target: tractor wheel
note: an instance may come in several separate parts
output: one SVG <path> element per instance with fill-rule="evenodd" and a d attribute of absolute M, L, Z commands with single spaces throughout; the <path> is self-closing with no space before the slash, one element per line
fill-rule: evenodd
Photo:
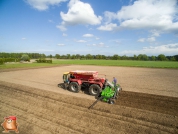
<path fill-rule="evenodd" d="M 70 92 L 71 91 L 77 93 L 80 91 L 81 87 L 80 84 L 79 86 L 77 82 L 71 82 L 69 85 Z"/>
<path fill-rule="evenodd" d="M 109 104 L 115 104 L 115 100 L 111 99 L 109 100 Z"/>
<path fill-rule="evenodd" d="M 68 88 L 68 84 L 66 83 L 64 83 L 64 89 L 67 90 Z"/>
<path fill-rule="evenodd" d="M 94 96 L 98 96 L 102 90 L 101 89 L 97 84 L 92 84 L 89 88 L 89 94 Z"/>

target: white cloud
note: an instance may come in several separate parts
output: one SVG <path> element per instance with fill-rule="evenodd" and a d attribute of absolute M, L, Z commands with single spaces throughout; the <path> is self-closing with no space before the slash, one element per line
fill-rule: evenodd
<path fill-rule="evenodd" d="M 169 44 L 165 45 L 155 46 L 143 47 L 143 49 L 139 50 L 128 50 L 121 52 L 121 54 L 132 55 L 137 54 L 135 55 L 142 54 L 146 54 L 150 56 L 152 55 L 156 55 L 156 56 L 160 54 L 168 55 L 170 56 L 178 54 L 178 43 L 173 43 L 175 44 Z"/>
<path fill-rule="evenodd" d="M 137 42 L 145 42 L 145 38 L 141 38 L 137 40 L 139 41 Z"/>
<path fill-rule="evenodd" d="M 171 44 L 156 46 L 151 46 L 143 48 L 143 51 L 149 52 L 155 54 L 157 53 L 158 54 L 174 55 L 178 53 L 178 43 L 173 43 L 175 44 Z"/>
<path fill-rule="evenodd" d="M 67 36 L 67 34 L 63 33 L 63 36 Z"/>
<path fill-rule="evenodd" d="M 154 19 L 154 17 L 162 17 L 164 19 L 165 17 L 169 17 L 169 16 L 174 14 L 175 12 L 176 14 L 176 10 L 175 8 L 176 4 L 176 0 L 166 1 L 168 0 L 137 0 L 139 1 L 135 1 L 133 5 L 125 6 L 123 6 L 121 10 L 117 13 L 117 16 L 119 20 L 124 20 L 136 18 L 139 19 L 145 18 L 146 15 L 150 21 L 150 19 Z M 161 18 L 156 18 L 159 19 Z"/>
<path fill-rule="evenodd" d="M 22 40 L 26 40 L 26 38 L 22 38 Z"/>
<path fill-rule="evenodd" d="M 53 5 L 51 6 L 57 5 L 62 2 L 68 1 L 66 0 L 26 0 L 26 2 L 34 8 L 41 11 L 46 10 L 50 7 L 48 6 L 50 6 Z"/>
<path fill-rule="evenodd" d="M 149 43 L 154 42 L 156 41 L 156 37 L 160 36 L 160 33 L 162 33 L 154 29 L 152 30 L 150 30 L 151 36 L 147 38 L 141 38 L 136 41 L 141 42 L 151 42 Z"/>
<path fill-rule="evenodd" d="M 84 34 L 83 37 L 93 37 L 93 34 Z"/>
<path fill-rule="evenodd" d="M 103 44 L 102 42 L 98 44 L 98 46 L 103 47 L 104 46 L 104 42 Z"/>
<path fill-rule="evenodd" d="M 68 5 L 69 9 L 67 13 L 65 14 L 64 12 L 60 12 L 61 17 L 63 21 L 61 24 L 63 27 L 70 25 L 80 25 L 78 24 L 87 25 L 96 25 L 101 23 L 102 18 L 101 16 L 97 16 L 95 15 L 93 10 L 90 4 L 82 2 L 79 0 L 70 0 L 69 4 Z"/>
<path fill-rule="evenodd" d="M 152 42 L 156 41 L 155 37 L 151 37 L 147 38 L 147 40 L 148 42 Z"/>
<path fill-rule="evenodd" d="M 110 23 L 113 19 L 117 19 L 117 14 L 109 11 L 105 11 L 104 14 L 106 23 Z"/>
<path fill-rule="evenodd" d="M 108 41 L 110 42 L 114 45 L 111 46 L 117 46 L 121 44 L 123 42 L 121 41 L 126 39 L 124 39 L 112 39 Z"/>
<path fill-rule="evenodd" d="M 107 24 L 103 26 L 101 26 L 97 28 L 98 30 L 107 31 L 111 31 L 118 30 L 120 28 L 116 25 L 118 24 L 108 23 L 110 24 Z"/>
<path fill-rule="evenodd" d="M 65 26 L 63 25 L 57 25 L 56 27 L 62 31 L 66 31 L 67 30 Z"/>
<path fill-rule="evenodd" d="M 113 20 L 118 20 L 118 24 L 115 24 L 115 26 L 118 25 L 119 29 L 127 28 L 128 29 L 153 29 L 158 32 L 153 35 L 155 36 L 159 36 L 159 32 L 171 32 L 177 34 L 178 34 L 178 22 L 176 18 L 177 18 L 178 11 L 177 0 L 136 0 L 138 1 L 134 1 L 132 5 L 124 6 L 116 13 L 112 12 L 108 12 L 108 11 L 104 13 L 106 19 L 106 23 L 105 26 L 101 26 L 101 27 L 97 29 L 101 30 L 110 31 L 114 30 L 111 26 Z"/>
<path fill-rule="evenodd" d="M 88 46 L 101 47 L 108 47 L 110 46 L 106 46 L 103 42 L 101 42 L 97 44 L 90 44 L 86 45 Z"/>
<path fill-rule="evenodd" d="M 83 43 L 88 42 L 84 40 L 79 40 L 76 42 Z"/>
<path fill-rule="evenodd" d="M 52 20 L 47 20 L 49 21 L 47 22 L 54 23 L 54 21 Z"/>
<path fill-rule="evenodd" d="M 154 30 L 149 31 L 153 34 L 151 35 L 157 37 L 160 36 L 160 32 L 154 29 Z"/>
<path fill-rule="evenodd" d="M 56 44 L 59 46 L 64 46 L 66 44 Z"/>
<path fill-rule="evenodd" d="M 96 46 L 96 44 L 87 44 L 87 46 Z"/>
<path fill-rule="evenodd" d="M 149 43 L 154 42 L 156 41 L 155 37 L 151 37 L 147 38 L 141 38 L 136 41 L 141 42 L 151 42 Z"/>

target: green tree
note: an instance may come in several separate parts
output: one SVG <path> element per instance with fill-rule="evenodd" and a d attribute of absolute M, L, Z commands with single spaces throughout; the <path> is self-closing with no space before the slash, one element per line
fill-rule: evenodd
<path fill-rule="evenodd" d="M 30 61 L 30 57 L 26 54 L 23 54 L 21 58 L 21 60 L 26 61 Z"/>
<path fill-rule="evenodd" d="M 134 55 L 133 59 L 136 60 L 137 60 L 137 55 Z"/>
<path fill-rule="evenodd" d="M 87 54 L 86 57 L 86 59 L 92 59 L 93 58 L 91 54 Z"/>
<path fill-rule="evenodd" d="M 142 57 L 143 60 L 146 61 L 148 60 L 148 56 L 145 54 L 143 54 Z"/>
<path fill-rule="evenodd" d="M 58 54 L 56 54 L 55 57 L 56 59 L 60 59 L 60 55 Z"/>
<path fill-rule="evenodd" d="M 127 60 L 129 58 L 125 55 L 124 55 L 120 58 L 123 60 Z"/>
<path fill-rule="evenodd" d="M 142 54 L 139 54 L 137 57 L 138 60 L 141 60 L 142 56 Z"/>
<path fill-rule="evenodd" d="M 175 57 L 173 55 L 173 58 L 172 56 L 170 60 L 172 61 L 176 61 Z"/>
<path fill-rule="evenodd" d="M 76 54 L 76 59 L 80 59 L 81 58 L 80 54 Z"/>
<path fill-rule="evenodd" d="M 71 58 L 72 59 L 76 59 L 76 55 L 72 55 Z"/>
<path fill-rule="evenodd" d="M 154 61 L 156 60 L 156 57 L 155 56 L 151 56 L 151 60 Z"/>
<path fill-rule="evenodd" d="M 46 55 L 44 54 L 40 54 L 40 58 L 39 56 L 40 59 L 45 59 L 46 57 Z"/>
<path fill-rule="evenodd" d="M 101 55 L 102 60 L 103 59 L 106 59 L 106 56 L 105 55 Z"/>
<path fill-rule="evenodd" d="M 178 55 L 174 55 L 176 61 L 178 61 Z"/>
<path fill-rule="evenodd" d="M 148 60 L 148 56 L 145 54 L 139 54 L 137 58 L 139 59 L 137 60 L 142 60 L 147 61 Z"/>
<path fill-rule="evenodd" d="M 102 55 L 98 55 L 100 54 L 96 55 L 96 59 L 102 59 Z"/>
<path fill-rule="evenodd" d="M 160 54 L 159 56 L 158 54 L 158 60 L 163 61 L 167 60 L 166 59 L 165 55 L 164 54 Z"/>
<path fill-rule="evenodd" d="M 112 58 L 114 60 L 118 60 L 119 56 L 116 54 L 114 54 Z"/>
<path fill-rule="evenodd" d="M 67 59 L 67 56 L 65 55 L 63 55 L 59 58 L 63 59 Z"/>
<path fill-rule="evenodd" d="M 50 53 L 49 58 L 53 59 L 52 58 L 52 55 Z"/>
<path fill-rule="evenodd" d="M 72 58 L 71 57 L 70 53 L 69 55 L 68 53 L 66 57 L 68 58 L 66 59 L 68 59 Z"/>

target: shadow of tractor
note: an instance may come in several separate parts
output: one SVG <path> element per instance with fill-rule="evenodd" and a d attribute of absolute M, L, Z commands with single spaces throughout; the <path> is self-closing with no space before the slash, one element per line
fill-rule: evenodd
<path fill-rule="evenodd" d="M 60 83 L 59 82 L 58 87 L 63 89 L 66 90 L 70 91 L 69 86 L 68 84 L 64 83 Z M 88 87 L 82 86 L 80 92 L 80 93 L 84 93 L 85 94 L 90 95 L 89 92 Z M 74 93 L 75 93 L 75 92 L 74 91 Z"/>

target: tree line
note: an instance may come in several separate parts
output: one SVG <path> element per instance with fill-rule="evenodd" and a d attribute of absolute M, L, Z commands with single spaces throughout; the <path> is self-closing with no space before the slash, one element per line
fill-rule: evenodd
<path fill-rule="evenodd" d="M 10 53 L 0 52 L 0 58 L 9 58 L 22 59 L 20 58 L 24 55 L 28 55 L 30 59 L 37 59 L 44 58 L 48 57 L 44 54 L 36 53 Z"/>
<path fill-rule="evenodd" d="M 96 55 L 86 54 L 87 55 L 73 54 L 68 54 L 64 55 L 56 54 L 54 56 L 50 54 L 51 55 L 47 55 L 38 53 L 10 53 L 0 52 L 0 58 L 14 58 L 19 59 L 25 54 L 29 56 L 31 60 L 32 59 L 41 59 L 48 58 L 65 59 L 74 59 L 89 60 L 94 59 L 101 60 L 134 60 L 151 61 L 178 61 L 178 55 L 170 56 L 165 56 L 164 54 L 160 54 L 157 56 L 147 56 L 146 54 L 142 54 L 130 56 L 125 56 L 127 55 L 120 56 L 116 54 L 112 55 L 114 56 L 99 55 L 101 54 Z"/>
<path fill-rule="evenodd" d="M 58 59 L 96 59 L 101 60 L 99 59 L 108 60 L 135 60 L 150 61 L 178 61 L 178 55 L 170 56 L 166 56 L 163 54 L 161 54 L 157 56 L 147 56 L 146 54 L 142 54 L 131 56 L 125 56 L 127 55 L 120 56 L 116 54 L 115 54 L 112 56 L 98 55 L 100 54 L 96 55 L 90 55 L 92 54 L 82 55 L 78 54 L 74 55 L 66 54 L 68 55 L 62 55 L 56 54 L 54 57 Z"/>

